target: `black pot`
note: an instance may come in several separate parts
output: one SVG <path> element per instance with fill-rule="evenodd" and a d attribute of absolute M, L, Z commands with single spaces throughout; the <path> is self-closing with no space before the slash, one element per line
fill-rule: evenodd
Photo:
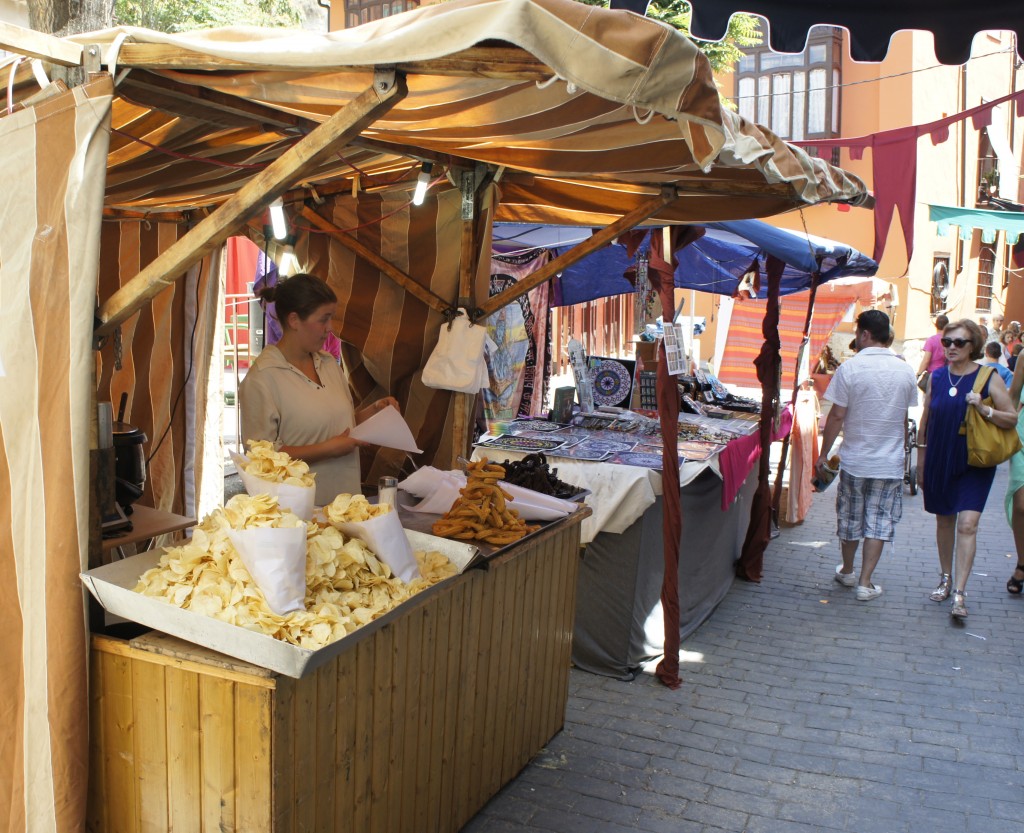
<path fill-rule="evenodd" d="M 132 504 L 143 494 L 146 480 L 146 464 L 143 444 L 148 441 L 145 433 L 139 429 L 121 421 L 113 423 L 113 442 L 115 453 L 115 500 L 127 516 L 132 513 Z"/>

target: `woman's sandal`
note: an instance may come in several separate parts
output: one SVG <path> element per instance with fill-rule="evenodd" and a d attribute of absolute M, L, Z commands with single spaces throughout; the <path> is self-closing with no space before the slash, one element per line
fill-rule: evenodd
<path fill-rule="evenodd" d="M 951 616 L 957 619 L 966 619 L 969 614 L 965 605 L 965 592 L 953 590 L 951 594 L 952 595 Z"/>
<path fill-rule="evenodd" d="M 1014 573 L 1007 582 L 1006 586 L 1007 592 L 1013 595 L 1020 595 L 1024 589 L 1024 577 L 1023 577 L 1019 579 L 1015 576 L 1019 573 L 1024 575 L 1024 565 L 1018 563 L 1015 568 Z"/>
<path fill-rule="evenodd" d="M 946 573 L 940 573 L 941 577 L 939 585 L 932 592 L 929 597 L 932 601 L 939 602 L 945 601 L 949 597 L 951 590 L 951 575 Z"/>

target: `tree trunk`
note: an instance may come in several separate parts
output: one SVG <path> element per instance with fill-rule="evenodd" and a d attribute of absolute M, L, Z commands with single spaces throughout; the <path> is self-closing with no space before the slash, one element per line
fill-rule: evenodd
<path fill-rule="evenodd" d="M 29 5 L 29 26 L 34 30 L 58 36 L 87 32 L 112 27 L 114 0 L 30 0 Z"/>

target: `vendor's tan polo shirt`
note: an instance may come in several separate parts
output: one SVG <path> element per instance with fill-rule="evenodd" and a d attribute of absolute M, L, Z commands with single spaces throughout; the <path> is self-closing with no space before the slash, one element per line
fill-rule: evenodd
<path fill-rule="evenodd" d="M 332 355 L 324 352 L 314 353 L 314 364 L 322 385 L 318 385 L 289 363 L 277 347 L 272 345 L 264 349 L 248 371 L 239 388 L 242 440 L 271 440 L 277 445 L 310 445 L 330 439 L 355 425 L 354 410 L 347 379 Z M 309 468 L 316 473 L 316 505 L 326 505 L 342 492 L 356 494 L 360 492 L 360 471 L 358 453 L 311 463 Z"/>

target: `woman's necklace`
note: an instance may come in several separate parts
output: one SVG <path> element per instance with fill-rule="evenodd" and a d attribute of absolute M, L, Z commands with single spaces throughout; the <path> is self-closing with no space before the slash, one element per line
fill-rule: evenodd
<path fill-rule="evenodd" d="M 947 373 L 951 386 L 947 394 L 951 397 L 956 397 L 958 393 L 957 389 L 959 384 L 967 374 L 962 374 L 954 384 L 952 378 L 952 373 L 947 364 Z"/>

